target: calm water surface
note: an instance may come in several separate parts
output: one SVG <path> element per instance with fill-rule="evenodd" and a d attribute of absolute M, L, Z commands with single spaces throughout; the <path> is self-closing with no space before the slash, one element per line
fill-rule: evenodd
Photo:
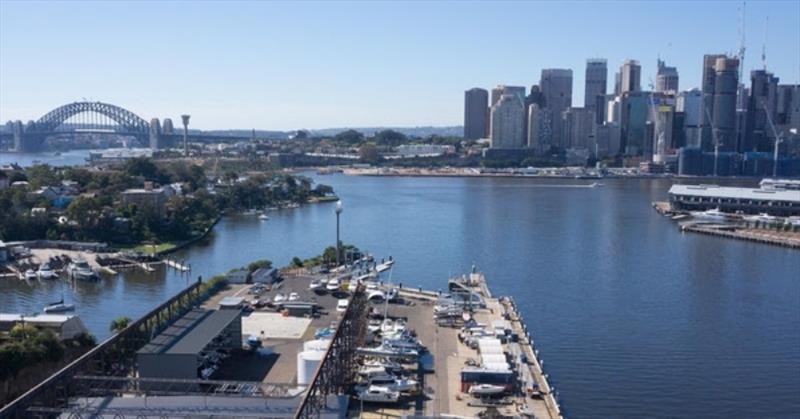
<path fill-rule="evenodd" d="M 23 167 L 29 167 L 38 164 L 48 164 L 54 166 L 83 166 L 87 164 L 87 159 L 91 150 L 71 150 L 56 154 L 55 152 L 37 153 L 22 153 L 0 152 L 0 165 L 16 163 Z"/>
<path fill-rule="evenodd" d="M 661 180 L 604 180 L 605 186 L 593 189 L 548 187 L 556 182 L 527 179 L 466 179 L 319 176 L 318 181 L 332 185 L 343 199 L 342 238 L 380 256 L 397 257 L 393 281 L 433 288 L 445 288 L 448 275 L 466 272 L 474 261 L 486 274 L 495 293 L 513 295 L 520 306 L 569 417 L 797 417 L 800 412 L 800 253 L 782 248 L 678 232 L 677 227 L 650 208 L 651 201 L 664 198 L 670 182 Z M 192 278 L 214 275 L 261 257 L 285 266 L 293 256 L 309 257 L 335 241 L 335 220 L 332 204 L 320 204 L 272 214 L 265 223 L 252 216 L 222 219 L 209 240 L 175 255 L 193 264 Z M 186 285 L 190 278 L 162 270 L 157 275 L 127 274 L 123 277 L 66 290 L 68 300 L 74 299 L 85 322 L 97 336 L 106 337 L 109 321 L 122 313 L 136 318 Z M 61 298 L 61 284 L 24 284 L 17 281 L 0 282 L 0 312 L 38 312 L 45 301 Z"/>

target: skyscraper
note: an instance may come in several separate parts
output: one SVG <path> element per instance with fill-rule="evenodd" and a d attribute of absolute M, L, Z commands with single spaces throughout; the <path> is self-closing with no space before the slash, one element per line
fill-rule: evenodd
<path fill-rule="evenodd" d="M 738 86 L 738 68 L 739 62 L 738 58 L 728 57 L 722 57 L 717 59 L 714 67 L 716 75 L 714 83 L 714 94 L 712 119 L 713 129 L 716 135 L 721 151 L 733 151 L 737 149 L 736 134 L 736 101 Z M 716 143 L 712 143 L 713 148 Z"/>
<path fill-rule="evenodd" d="M 702 92 L 696 88 L 689 91 L 681 92 L 677 99 L 676 111 L 684 113 L 684 134 L 686 146 L 699 148 L 701 145 L 701 133 L 703 117 L 703 97 Z"/>
<path fill-rule="evenodd" d="M 514 149 L 523 148 L 525 143 L 524 138 L 523 127 L 525 118 L 523 101 L 518 96 L 513 93 L 504 93 L 492 108 L 491 113 L 491 147 L 501 149 Z"/>
<path fill-rule="evenodd" d="M 665 62 L 659 59 L 657 62 L 656 91 L 661 92 L 666 92 L 670 91 L 674 92 L 678 92 L 679 88 L 679 76 L 676 67 L 666 66 Z"/>
<path fill-rule="evenodd" d="M 564 110 L 572 106 L 572 69 L 543 69 L 541 73 L 540 87 L 545 99 L 546 107 L 549 111 L 552 119 L 552 145 L 563 147 L 561 116 Z"/>
<path fill-rule="evenodd" d="M 525 101 L 525 86 L 516 86 L 498 85 L 492 89 L 491 96 L 491 105 L 489 106 L 494 106 L 500 99 L 503 94 L 510 93 L 516 95 L 521 101 Z"/>
<path fill-rule="evenodd" d="M 594 152 L 594 130 L 595 124 L 593 111 L 585 108 L 572 107 L 563 112 L 563 117 L 565 144 L 565 148 L 582 149 L 591 149 L 592 155 Z"/>
<path fill-rule="evenodd" d="M 470 140 L 484 138 L 487 136 L 488 93 L 487 90 L 479 88 L 473 88 L 465 91 L 464 108 L 464 138 Z"/>
<path fill-rule="evenodd" d="M 710 151 L 713 147 L 713 134 L 711 128 L 713 111 L 716 76 L 715 66 L 717 58 L 725 58 L 724 54 L 705 54 L 703 61 L 703 76 L 701 89 L 703 98 L 702 121 L 702 127 L 701 146 L 704 151 Z"/>
<path fill-rule="evenodd" d="M 620 93 L 633 92 L 641 91 L 641 66 L 637 60 L 628 59 L 623 64 L 620 70 Z"/>
<path fill-rule="evenodd" d="M 778 91 L 778 78 L 765 70 L 753 70 L 751 74 L 751 85 L 747 108 L 745 127 L 745 132 L 742 143 L 737 150 L 738 152 L 759 151 L 765 152 L 773 150 L 774 137 L 768 125 L 767 114 L 771 117 L 774 124 L 777 119 Z"/>
<path fill-rule="evenodd" d="M 598 114 L 604 114 L 601 104 L 606 93 L 607 79 L 607 61 L 604 59 L 589 59 L 586 64 L 585 83 L 584 108 L 589 110 L 594 111 Z M 603 99 L 598 99 L 599 95 Z"/>

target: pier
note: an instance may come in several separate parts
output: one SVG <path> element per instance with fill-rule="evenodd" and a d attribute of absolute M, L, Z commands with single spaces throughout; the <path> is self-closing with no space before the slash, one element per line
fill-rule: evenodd
<path fill-rule="evenodd" d="M 479 326 L 496 341 L 498 354 L 507 369 L 497 370 L 482 366 L 480 371 L 501 371 L 505 382 L 501 396 L 473 393 L 473 386 L 490 386 L 480 378 L 464 378 L 490 355 L 464 335 L 466 319 L 459 313 L 450 324 L 437 316 L 442 293 L 420 288 L 402 288 L 392 300 L 370 298 L 377 290 L 388 295 L 396 288 L 389 283 L 356 281 L 354 272 L 329 275 L 302 270 L 284 271 L 281 281 L 265 284 L 227 284 L 219 278 L 206 285 L 195 283 L 40 384 L 0 412 L 11 417 L 49 417 L 66 413 L 90 416 L 183 417 L 190 415 L 229 417 L 349 417 L 372 418 L 391 416 L 468 417 L 496 414 L 513 417 L 563 418 L 561 406 L 545 373 L 531 334 L 512 298 L 493 296 L 483 275 L 473 272 L 469 277 L 469 292 L 480 296 L 481 304 L 462 308 L 464 317 L 469 316 L 469 331 Z M 420 347 L 419 356 L 397 359 L 403 370 L 397 373 L 416 384 L 393 402 L 362 401 L 364 381 L 361 371 L 373 350 L 385 351 L 386 335 L 368 331 L 368 325 L 376 321 L 402 322 Z M 190 376 L 147 376 L 173 367 L 172 363 L 155 369 L 143 369 L 142 352 L 158 356 L 161 352 L 143 348 L 187 347 L 188 343 L 170 343 L 169 339 L 220 342 L 223 335 L 210 334 L 201 313 L 235 320 L 227 329 L 239 334 L 233 341 L 237 348 L 199 347 L 196 354 L 180 353 L 206 365 L 210 358 L 216 359 L 214 367 L 189 368 Z M 314 281 L 341 281 L 337 287 L 312 288 Z M 316 350 L 318 363 L 308 363 L 307 352 Z"/>

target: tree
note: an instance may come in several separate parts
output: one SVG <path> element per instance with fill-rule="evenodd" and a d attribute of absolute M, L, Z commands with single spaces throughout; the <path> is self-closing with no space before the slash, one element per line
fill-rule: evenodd
<path fill-rule="evenodd" d="M 128 316 L 120 316 L 112 321 L 110 324 L 109 329 L 112 333 L 119 333 L 126 328 L 130 324 L 131 320 Z"/>
<path fill-rule="evenodd" d="M 366 163 L 372 163 L 372 164 L 376 163 L 380 160 L 380 156 L 376 147 L 372 144 L 363 144 L 359 149 L 359 156 L 361 160 Z"/>
<path fill-rule="evenodd" d="M 303 261 L 298 257 L 296 256 L 292 258 L 291 264 L 290 266 L 295 268 L 299 268 L 303 267 Z"/>
<path fill-rule="evenodd" d="M 377 145 L 384 146 L 390 146 L 394 147 L 402 144 L 408 141 L 407 137 L 403 134 L 399 132 L 392 130 L 383 130 L 376 133 L 373 139 Z"/>
<path fill-rule="evenodd" d="M 358 131 L 351 129 L 347 130 L 339 133 L 334 136 L 334 141 L 340 143 L 344 143 L 350 145 L 354 145 L 359 143 L 364 140 L 364 135 Z"/>
<path fill-rule="evenodd" d="M 148 180 L 160 183 L 167 183 L 169 179 L 152 160 L 152 159 L 144 157 L 134 158 L 127 161 L 123 167 L 124 171 L 131 176 L 140 176 Z"/>
<path fill-rule="evenodd" d="M 251 263 L 247 266 L 248 271 L 251 273 L 255 272 L 257 270 L 262 268 L 267 269 L 271 269 L 272 265 L 271 261 L 266 259 L 262 259 Z"/>

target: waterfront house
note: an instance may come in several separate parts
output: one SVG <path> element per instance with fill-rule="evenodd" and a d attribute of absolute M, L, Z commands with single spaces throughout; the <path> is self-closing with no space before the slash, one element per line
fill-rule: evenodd
<path fill-rule="evenodd" d="M 246 269 L 236 269 L 229 271 L 226 275 L 226 279 L 228 283 L 233 284 L 243 284 L 247 282 L 249 275 L 249 271 Z"/>
<path fill-rule="evenodd" d="M 162 217 L 165 212 L 165 207 L 166 203 L 169 198 L 169 194 L 165 188 L 155 188 L 152 182 L 145 182 L 143 188 L 137 188 L 125 190 L 121 194 L 123 205 L 135 205 L 140 208 L 147 209 L 154 211 Z"/>
<path fill-rule="evenodd" d="M 70 315 L 58 314 L 38 314 L 30 316 L 18 314 L 14 314 L 0 313 L 0 333 L 8 333 L 15 325 L 23 323 L 28 324 L 44 329 L 52 330 L 60 340 L 71 339 L 83 334 L 87 334 L 88 330 L 78 315 Z"/>
<path fill-rule="evenodd" d="M 277 281 L 279 277 L 277 269 L 273 268 L 260 268 L 252 273 L 251 278 L 251 283 L 258 283 L 271 284 Z"/>

